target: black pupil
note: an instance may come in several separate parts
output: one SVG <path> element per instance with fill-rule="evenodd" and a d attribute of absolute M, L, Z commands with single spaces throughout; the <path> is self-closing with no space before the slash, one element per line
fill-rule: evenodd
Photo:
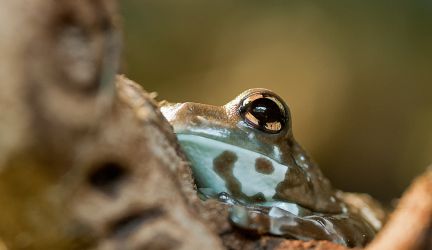
<path fill-rule="evenodd" d="M 264 128 L 266 124 L 275 122 L 279 122 L 283 126 L 285 122 L 285 115 L 283 111 L 273 100 L 266 98 L 260 98 L 253 101 L 247 105 L 245 112 L 249 113 L 255 117 L 258 121 L 260 127 Z"/>

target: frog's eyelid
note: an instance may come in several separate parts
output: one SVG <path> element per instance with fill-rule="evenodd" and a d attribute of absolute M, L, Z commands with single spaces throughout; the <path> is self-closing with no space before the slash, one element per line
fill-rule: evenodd
<path fill-rule="evenodd" d="M 241 99 L 240 104 L 240 108 L 244 107 L 248 104 L 258 99 L 263 98 L 264 98 L 264 95 L 260 93 L 250 93 L 252 94 L 247 95 L 243 98 Z"/>
<path fill-rule="evenodd" d="M 288 108 L 286 106 L 285 102 L 281 99 L 279 98 L 275 95 L 271 93 L 253 92 L 252 92 L 242 98 L 240 102 L 240 107 L 244 107 L 245 106 L 249 103 L 254 101 L 260 98 L 266 98 L 271 100 L 276 103 L 281 110 L 284 111 L 284 112 L 287 117 L 289 116 L 288 112 Z"/>
<path fill-rule="evenodd" d="M 266 98 L 271 100 L 276 103 L 281 110 L 284 111 L 285 115 L 289 118 L 289 114 L 288 109 L 284 101 L 280 98 L 271 93 L 253 92 L 254 93 L 250 93 L 242 98 L 239 104 L 240 109 L 250 103 L 260 98 Z"/>

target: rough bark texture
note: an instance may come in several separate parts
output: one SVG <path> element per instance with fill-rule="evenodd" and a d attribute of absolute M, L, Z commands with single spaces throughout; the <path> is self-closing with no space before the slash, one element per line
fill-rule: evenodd
<path fill-rule="evenodd" d="M 390 220 L 385 227 L 375 239 L 368 247 L 367 250 L 393 249 L 394 250 L 404 250 L 408 249 L 413 250 L 427 249 L 428 250 L 432 249 L 432 167 L 430 167 L 428 171 L 422 176 L 417 178 L 401 199 L 396 210 L 392 213 Z"/>
<path fill-rule="evenodd" d="M 111 113 L 102 120 L 94 136 L 88 140 L 80 149 L 80 158 L 77 169 L 73 199 L 72 210 L 82 223 L 88 224 L 97 235 L 100 249 L 124 249 L 221 249 L 220 240 L 200 221 L 194 208 L 188 205 L 185 194 L 190 195 L 194 192 L 189 170 L 184 160 L 175 148 L 175 138 L 168 123 L 164 120 L 150 96 L 144 92 L 139 86 L 120 76 L 117 82 L 117 93 Z M 187 187 L 179 182 L 190 183 Z"/>
<path fill-rule="evenodd" d="M 106 0 L 49 1 L 43 0 L 21 1 L 0 0 L 0 53 L 2 57 L 0 66 L 0 250 L 13 249 L 272 249 L 318 250 L 347 248 L 328 242 L 287 240 L 275 237 L 254 235 L 236 229 L 229 223 L 227 207 L 216 201 L 201 201 L 197 196 L 189 168 L 169 125 L 159 112 L 153 98 L 138 85 L 122 76 L 115 77 L 121 43 L 118 26 L 115 1 Z M 432 201 L 432 175 L 430 171 L 416 181 L 401 201 L 391 220 L 368 249 L 431 249 Z"/>

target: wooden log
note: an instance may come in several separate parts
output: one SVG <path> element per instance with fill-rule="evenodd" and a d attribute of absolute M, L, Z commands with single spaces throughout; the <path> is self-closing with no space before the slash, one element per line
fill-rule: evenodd
<path fill-rule="evenodd" d="M 192 182 L 190 171 L 184 159 L 175 146 L 176 140 L 167 121 L 163 118 L 151 96 L 144 92 L 140 86 L 123 77 L 118 77 L 116 85 L 117 93 L 111 113 L 102 120 L 96 132 L 79 150 L 80 158 L 73 176 L 72 210 L 82 224 L 88 225 L 98 238 L 97 249 L 222 249 L 220 239 L 202 222 L 197 210 L 190 203 L 198 201 Z"/>
<path fill-rule="evenodd" d="M 402 197 L 396 209 L 392 214 L 390 220 L 374 240 L 367 248 L 367 250 L 382 250 L 386 249 L 401 250 L 428 250 L 432 249 L 432 166 L 426 173 L 416 179 Z"/>

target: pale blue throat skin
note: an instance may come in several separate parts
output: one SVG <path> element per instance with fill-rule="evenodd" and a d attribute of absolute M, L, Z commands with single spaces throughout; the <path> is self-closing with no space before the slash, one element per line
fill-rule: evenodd
<path fill-rule="evenodd" d="M 182 148 L 191 164 L 196 185 L 203 196 L 209 198 L 217 198 L 233 206 L 231 217 L 232 222 L 239 227 L 256 230 L 262 233 L 269 233 L 302 239 L 325 239 L 349 246 L 361 246 L 371 240 L 378 228 L 373 228 L 367 220 L 360 215 L 352 212 L 340 197 L 340 192 L 334 189 L 315 163 L 307 155 L 293 137 L 290 112 L 284 101 L 277 94 L 265 89 L 250 89 L 237 96 L 234 100 L 221 107 L 195 103 L 163 104 L 161 111 L 173 127 Z M 254 219 L 257 213 L 269 222 L 259 226 Z"/>

